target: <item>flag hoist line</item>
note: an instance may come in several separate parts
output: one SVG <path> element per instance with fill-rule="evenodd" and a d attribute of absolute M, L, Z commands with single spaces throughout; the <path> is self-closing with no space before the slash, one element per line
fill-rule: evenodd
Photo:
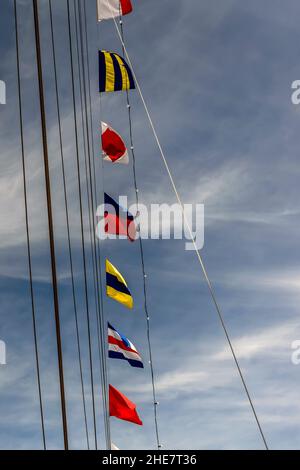
<path fill-rule="evenodd" d="M 144 304 L 144 310 L 146 318 L 147 337 L 149 360 L 152 387 L 153 405 L 155 428 L 157 448 L 162 449 L 159 433 L 157 410 L 158 405 L 155 382 L 155 378 L 152 349 L 151 338 L 151 327 L 150 323 L 151 319 L 148 307 L 147 282 L 146 281 L 147 277 L 145 263 L 143 244 L 141 236 L 139 236 L 139 241 L 141 264 L 143 282 Z M 129 128 L 130 142 L 130 147 L 132 159 L 132 167 L 136 201 L 137 213 L 139 213 L 139 190 L 137 181 L 136 166 L 136 162 L 134 144 L 133 131 L 130 100 L 129 95 L 129 90 L 126 88 L 126 100 L 127 104 Z M 120 3 L 120 21 L 119 19 L 122 41 L 122 51 L 124 56 L 125 53 L 124 40 L 123 19 Z"/>
<path fill-rule="evenodd" d="M 152 389 L 153 405 L 154 419 L 156 439 L 157 448 L 161 450 L 162 446 L 160 441 L 157 408 L 159 404 L 156 393 L 155 378 L 152 349 L 151 340 L 151 327 L 150 323 L 151 319 L 148 307 L 147 284 L 147 278 L 144 255 L 143 244 L 141 237 L 139 235 L 139 241 L 141 264 L 143 283 L 144 307 L 146 322 L 146 329 L 150 369 Z M 136 166 L 136 162 L 134 148 L 133 130 L 132 126 L 131 107 L 129 96 L 129 90 L 126 88 L 126 102 L 128 114 L 129 131 L 130 139 L 130 148 L 132 159 L 133 180 L 134 184 L 137 212 L 139 211 L 139 191 L 137 183 Z M 122 17 L 121 2 L 119 2 L 119 14 L 121 30 L 123 56 L 125 51 L 124 42 L 123 24 Z M 110 3 L 108 1 L 108 6 L 113 16 L 113 14 Z M 114 16 L 113 18 L 116 25 L 116 22 Z"/>
<path fill-rule="evenodd" d="M 236 354 L 227 329 L 220 306 L 219 305 L 210 279 L 201 255 L 195 240 L 188 220 L 184 209 L 184 205 L 182 201 L 173 177 L 153 122 L 140 85 L 134 69 L 124 41 L 124 36 L 122 30 L 122 19 L 120 16 L 120 30 L 114 15 L 113 20 L 115 25 L 116 31 L 122 46 L 125 55 L 132 72 L 138 92 L 140 97 L 156 142 L 159 150 L 159 152 L 168 175 L 177 200 L 180 206 L 184 220 L 194 247 L 197 259 L 199 263 L 209 290 L 211 297 L 227 341 L 239 375 L 254 417 L 256 423 L 264 445 L 265 449 L 269 450 L 268 444 L 261 425 L 253 402 Z"/>
<path fill-rule="evenodd" d="M 82 70 L 83 94 L 84 100 L 85 118 L 86 132 L 89 176 L 87 174 L 87 181 L 90 181 L 90 194 L 92 215 L 91 219 L 92 221 L 95 213 L 94 201 L 97 207 L 97 190 L 95 166 L 95 159 L 93 133 L 93 124 L 92 107 L 90 77 L 90 71 L 87 22 L 86 7 L 85 0 L 83 3 L 83 13 L 80 0 L 77 3 L 79 18 L 79 29 Z M 98 326 L 99 352 L 101 353 L 100 364 L 101 375 L 103 383 L 101 383 L 103 396 L 104 419 L 106 442 L 107 449 L 110 449 L 110 432 L 108 412 L 108 386 L 105 341 L 104 314 L 102 298 L 103 294 L 101 268 L 101 255 L 99 242 L 96 238 L 95 231 L 91 224 L 91 230 L 93 234 L 93 244 L 94 262 L 96 278 L 96 287 L 98 306 L 98 317 L 97 328 Z M 87 64 L 85 66 L 84 45 L 85 41 L 85 52 Z M 87 79 L 88 86 L 85 84 Z M 75 5 L 75 14 L 76 12 L 76 3 Z M 93 176 L 92 174 L 92 166 L 93 167 Z M 93 177 L 94 175 L 94 186 L 93 183 Z"/>

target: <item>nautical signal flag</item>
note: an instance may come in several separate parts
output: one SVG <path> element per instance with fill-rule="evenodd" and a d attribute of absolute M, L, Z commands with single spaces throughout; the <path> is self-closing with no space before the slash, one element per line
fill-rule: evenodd
<path fill-rule="evenodd" d="M 101 124 L 102 130 L 102 147 L 103 159 L 108 162 L 124 164 L 128 164 L 129 162 L 128 152 L 124 142 L 119 134 L 106 123 L 102 122 Z"/>
<path fill-rule="evenodd" d="M 99 88 L 100 92 L 109 92 L 120 91 L 124 90 L 135 89 L 135 84 L 132 72 L 126 62 L 122 57 L 115 53 L 102 50 L 103 51 L 99 51 Z"/>
<path fill-rule="evenodd" d="M 98 21 L 104 20 L 120 16 L 126 15 L 132 12 L 133 8 L 130 0 L 97 0 L 98 4 Z"/>
<path fill-rule="evenodd" d="M 107 296 L 113 299 L 122 304 L 131 310 L 133 307 L 133 298 L 128 288 L 125 280 L 119 271 L 106 259 L 106 290 Z"/>
<path fill-rule="evenodd" d="M 126 337 L 122 335 L 108 322 L 108 354 L 109 358 L 119 359 L 126 360 L 132 367 L 143 368 L 143 364 L 142 359 L 140 355 L 135 347 Z"/>
<path fill-rule="evenodd" d="M 105 205 L 104 214 L 104 231 L 108 234 L 122 236 L 126 236 L 131 242 L 135 241 L 136 237 L 136 228 L 134 219 L 133 215 L 124 209 L 112 198 L 106 193 L 104 193 L 104 201 Z"/>
<path fill-rule="evenodd" d="M 109 385 L 109 402 L 110 416 L 134 423 L 138 425 L 144 425 L 140 419 L 136 410 L 136 405 L 132 402 L 124 395 L 119 391 L 111 385 Z"/>

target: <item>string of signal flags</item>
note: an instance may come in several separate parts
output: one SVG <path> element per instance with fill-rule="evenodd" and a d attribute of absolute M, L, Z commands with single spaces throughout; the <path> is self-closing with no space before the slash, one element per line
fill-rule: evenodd
<path fill-rule="evenodd" d="M 99 93 L 126 92 L 131 141 L 131 149 L 133 169 L 138 211 L 138 195 L 135 170 L 135 162 L 130 110 L 129 91 L 135 89 L 135 81 L 131 70 L 123 56 L 115 52 L 100 50 L 98 54 L 99 66 Z M 104 192 L 104 217 L 102 225 L 97 226 L 98 235 L 103 229 L 105 234 L 127 237 L 129 241 L 134 242 L 136 238 L 137 229 L 134 216 L 124 209 L 108 194 Z M 135 368 L 144 368 L 142 357 L 131 341 L 119 332 L 115 327 L 108 323 L 108 358 L 127 361 L 129 365 Z M 123 139 L 113 127 L 102 121 L 101 130 L 102 155 L 104 161 L 113 164 L 129 165 L 130 160 L 128 151 Z M 110 261 L 106 259 L 106 293 L 108 297 L 121 304 L 128 309 L 133 309 L 134 305 L 133 297 L 123 276 L 120 272 Z M 143 424 L 138 414 L 135 404 L 127 397 L 114 387 L 109 384 L 109 415 L 141 426 Z M 133 11 L 131 0 L 97 0 L 98 10 L 98 21 L 119 18 L 122 32 L 122 17 Z M 142 240 L 139 238 L 144 285 L 144 296 L 147 325 L 147 333 L 152 383 L 154 414 L 157 444 L 158 448 L 162 447 L 159 439 L 157 417 L 157 405 L 150 338 L 150 319 L 147 307 L 146 279 Z M 117 448 L 111 443 L 113 449 Z"/>
<path fill-rule="evenodd" d="M 265 449 L 270 449 L 264 432 L 233 345 L 210 279 L 201 255 L 193 236 L 192 231 L 186 216 L 183 203 L 177 188 L 160 142 L 141 89 L 131 63 L 124 41 L 122 16 L 132 12 L 131 0 L 97 0 L 98 8 L 98 21 L 113 19 L 117 30 L 117 34 L 122 44 L 122 57 L 114 52 L 99 51 L 99 85 L 101 93 L 105 92 L 126 91 L 130 136 L 131 151 L 137 207 L 139 200 L 135 167 L 135 158 L 132 132 L 131 109 L 129 98 L 129 91 L 136 88 L 140 96 L 162 159 L 178 202 L 182 211 L 183 218 L 193 241 L 197 259 L 202 272 L 228 345 L 256 424 Z M 125 146 L 117 132 L 103 122 L 102 133 L 104 159 L 116 163 L 128 163 L 128 154 Z M 142 238 L 138 237 L 139 241 L 144 282 L 144 295 L 145 299 L 144 308 L 146 314 L 148 346 L 149 351 L 153 396 L 154 415 L 157 445 L 158 449 L 162 447 L 160 443 L 157 416 L 157 407 L 159 403 L 156 398 L 155 382 L 151 348 L 150 331 L 150 318 L 147 305 L 147 297 L 146 278 Z M 111 387 L 109 391 L 110 403 L 110 415 L 140 424 L 140 420 L 136 413 L 135 405 L 122 395 L 118 397 Z M 134 241 L 134 221 L 131 214 L 126 213 L 126 220 L 120 208 L 117 212 L 116 231 L 127 236 L 130 241 Z M 118 294 L 122 293 L 129 303 L 131 295 L 123 277 L 118 272 L 121 290 Z M 117 399 L 121 407 L 116 410 L 114 406 Z M 116 17 L 121 18 L 117 27 Z M 133 347 L 133 354 L 139 353 Z M 106 140 L 110 135 L 111 141 Z M 110 215 L 107 213 L 108 220 Z"/>

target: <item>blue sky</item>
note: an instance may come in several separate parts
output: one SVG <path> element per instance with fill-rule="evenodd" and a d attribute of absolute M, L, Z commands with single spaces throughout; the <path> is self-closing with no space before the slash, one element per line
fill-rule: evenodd
<path fill-rule="evenodd" d="M 299 449 L 300 409 L 298 397 L 300 369 L 291 363 L 291 343 L 300 338 L 299 301 L 300 276 L 299 233 L 299 108 L 291 103 L 291 83 L 300 77 L 299 52 L 299 2 L 293 0 L 281 1 L 193 0 L 151 1 L 133 0 L 135 11 L 124 20 L 127 46 L 176 181 L 185 202 L 205 203 L 205 245 L 202 253 L 266 436 L 271 449 Z M 184 251 L 184 241 L 145 241 L 155 366 L 159 403 L 159 422 L 162 442 L 166 449 L 262 449 L 262 443 L 194 253 Z M 33 351 L 31 314 L 28 282 L 16 81 L 16 64 L 12 0 L 4 0 L 1 5 L 0 30 L 1 65 L 0 78 L 7 84 L 7 105 L 0 107 L 1 163 L 0 338 L 7 343 L 7 365 L 0 368 L 0 445 L 2 449 L 41 448 L 41 441 Z M 62 447 L 54 324 L 51 290 L 46 211 L 31 4 L 30 0 L 19 0 L 19 5 L 26 150 L 35 295 L 46 422 L 46 436 L 49 449 Z M 41 1 L 42 41 L 55 228 L 71 448 L 84 448 L 85 444 L 67 246 L 59 148 L 47 1 Z M 112 124 L 128 142 L 127 112 L 124 94 L 102 96 L 100 113 L 97 89 L 97 48 L 121 52 L 112 21 L 96 26 L 93 1 L 88 0 L 88 12 L 96 158 L 99 198 L 104 190 L 114 197 L 124 193 L 134 203 L 131 167 L 101 165 L 97 130 L 100 119 Z M 86 390 L 90 394 L 80 240 L 76 172 L 65 1 L 53 0 L 64 147 L 67 164 L 67 184 L 72 223 L 72 248 L 74 257 Z M 147 347 L 138 246 L 124 241 L 107 241 L 102 244 L 102 258 L 108 257 L 125 275 L 135 300 L 135 310 L 130 312 L 104 297 L 105 314 L 112 324 L 130 338 L 147 360 Z M 112 439 L 122 449 L 155 449 L 149 368 L 142 371 L 112 360 L 108 364 L 111 383 L 129 396 L 137 405 L 144 424 L 143 428 L 111 419 Z M 131 93 L 137 166 L 141 200 L 146 203 L 174 203 L 175 198 L 137 93 Z M 96 334 L 93 339 L 100 448 L 104 445 L 100 380 Z M 91 404 L 89 395 L 88 412 L 91 429 Z M 94 301 L 90 278 L 89 300 Z"/>

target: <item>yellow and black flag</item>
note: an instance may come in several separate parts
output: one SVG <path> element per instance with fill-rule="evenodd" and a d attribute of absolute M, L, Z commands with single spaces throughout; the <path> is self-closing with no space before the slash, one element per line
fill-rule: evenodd
<path fill-rule="evenodd" d="M 117 268 L 110 263 L 109 260 L 106 260 L 106 290 L 107 296 L 122 304 L 131 310 L 133 307 L 133 298 L 129 290 L 126 282 L 124 278 L 121 274 L 117 269 Z"/>
<path fill-rule="evenodd" d="M 127 90 L 131 89 L 135 89 L 135 84 L 132 72 L 127 64 L 124 59 L 115 53 L 102 50 L 103 51 L 99 51 L 99 86 L 100 92 L 110 92 Z"/>

